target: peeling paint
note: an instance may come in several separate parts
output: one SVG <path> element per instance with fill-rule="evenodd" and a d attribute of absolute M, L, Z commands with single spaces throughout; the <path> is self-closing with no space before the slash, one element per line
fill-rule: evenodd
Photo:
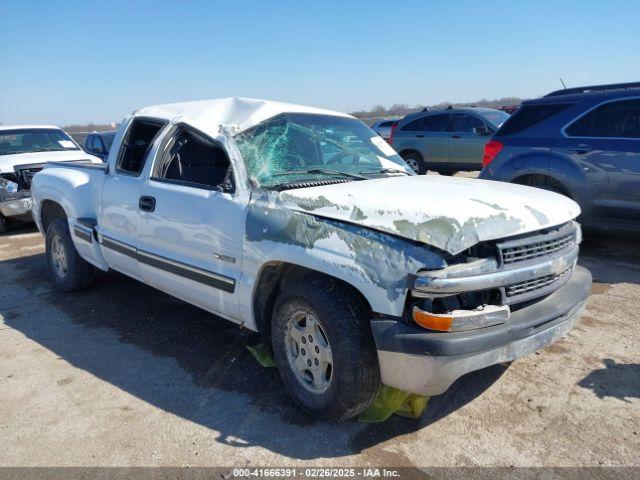
<path fill-rule="evenodd" d="M 578 216 L 580 212 L 579 207 L 572 200 L 565 198 L 560 199 L 555 195 L 514 185 L 474 180 L 420 176 L 408 176 L 347 183 L 292 190 L 282 193 L 280 197 L 285 208 L 300 211 L 313 212 L 316 216 L 355 224 L 427 244 L 452 254 L 457 254 L 479 242 L 500 239 L 562 224 Z M 484 195 L 492 201 L 482 200 Z"/>
<path fill-rule="evenodd" d="M 525 209 L 526 207 L 537 220 L 542 224 L 548 223 L 549 222 L 547 217 L 544 213 L 537 209 L 528 205 L 525 205 Z"/>
<path fill-rule="evenodd" d="M 306 198 L 301 200 L 289 195 L 286 192 L 281 194 L 282 199 L 294 202 L 303 209 L 309 211 L 313 211 L 322 208 L 340 208 L 349 209 L 345 206 L 341 207 L 338 205 L 328 200 L 325 196 L 321 195 L 315 198 Z"/>
<path fill-rule="evenodd" d="M 334 269 L 347 269 L 350 275 L 355 275 L 378 286 L 391 301 L 397 300 L 408 288 L 410 275 L 423 268 L 441 268 L 446 265 L 442 257 L 424 246 L 392 235 L 356 225 L 318 217 L 312 214 L 283 208 L 278 201 L 268 197 L 258 199 L 249 206 L 246 228 L 246 239 L 250 242 L 271 242 L 282 243 L 307 250 L 322 248 L 340 256 L 344 262 L 333 264 Z M 359 215 L 359 209 L 354 209 L 355 215 Z"/>
<path fill-rule="evenodd" d="M 471 201 L 486 205 L 492 208 L 497 210 L 504 211 L 508 210 L 508 209 L 499 205 L 495 203 L 490 203 L 486 201 L 478 199 L 470 199 Z"/>
<path fill-rule="evenodd" d="M 367 216 L 363 213 L 361 209 L 356 206 L 354 206 L 351 217 L 350 218 L 357 221 L 366 220 Z"/>

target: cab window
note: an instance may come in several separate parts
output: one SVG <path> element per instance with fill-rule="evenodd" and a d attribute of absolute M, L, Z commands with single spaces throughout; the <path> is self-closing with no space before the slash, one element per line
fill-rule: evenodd
<path fill-rule="evenodd" d="M 155 119 L 143 118 L 137 118 L 132 121 L 122 142 L 116 168 L 118 172 L 138 176 L 142 172 L 150 149 L 156 137 L 167 122 Z"/>
<path fill-rule="evenodd" d="M 233 190 L 233 184 L 231 164 L 224 148 L 217 142 L 189 128 L 179 127 L 171 137 L 168 143 L 164 146 L 163 153 L 153 172 L 152 179 L 212 190 L 219 190 L 228 192 Z"/>

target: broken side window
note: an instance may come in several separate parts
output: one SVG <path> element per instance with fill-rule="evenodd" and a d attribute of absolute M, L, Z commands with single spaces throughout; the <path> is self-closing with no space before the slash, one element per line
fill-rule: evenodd
<path fill-rule="evenodd" d="M 123 140 L 117 163 L 117 171 L 123 173 L 136 175 L 140 174 L 145 164 L 147 155 L 157 135 L 167 122 L 155 119 L 141 118 L 137 118 L 132 121 Z"/>
<path fill-rule="evenodd" d="M 171 138 L 159 163 L 155 168 L 152 176 L 153 180 L 168 180 L 176 183 L 198 188 L 215 189 L 228 192 L 233 190 L 233 184 L 230 161 L 223 147 L 217 142 L 186 127 L 179 127 Z"/>

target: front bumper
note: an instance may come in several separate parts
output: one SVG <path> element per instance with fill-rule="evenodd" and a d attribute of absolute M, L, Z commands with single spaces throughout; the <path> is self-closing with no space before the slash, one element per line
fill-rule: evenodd
<path fill-rule="evenodd" d="M 31 220 L 31 215 L 32 201 L 30 192 L 20 191 L 18 192 L 4 194 L 0 199 L 0 214 L 7 218 L 23 219 L 27 220 Z"/>
<path fill-rule="evenodd" d="M 566 284 L 542 300 L 512 313 L 509 323 L 463 332 L 431 332 L 393 320 L 376 320 L 371 323 L 378 351 L 382 382 L 390 386 L 422 395 L 438 395 L 444 393 L 454 381 L 467 373 L 500 363 L 512 361 L 543 348 L 564 336 L 573 328 L 583 311 L 591 289 L 591 274 L 587 269 L 577 266 Z"/>

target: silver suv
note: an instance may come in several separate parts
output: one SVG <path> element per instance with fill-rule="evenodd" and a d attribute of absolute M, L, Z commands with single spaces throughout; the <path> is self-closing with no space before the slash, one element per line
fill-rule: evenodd
<path fill-rule="evenodd" d="M 424 174 L 429 170 L 434 170 L 444 174 L 450 174 L 462 170 L 481 170 L 484 147 L 489 138 L 510 115 L 502 111 L 488 108 L 449 108 L 433 112 L 425 110 L 408 115 L 398 123 L 391 136 L 390 142 L 394 148 L 417 173 Z"/>

